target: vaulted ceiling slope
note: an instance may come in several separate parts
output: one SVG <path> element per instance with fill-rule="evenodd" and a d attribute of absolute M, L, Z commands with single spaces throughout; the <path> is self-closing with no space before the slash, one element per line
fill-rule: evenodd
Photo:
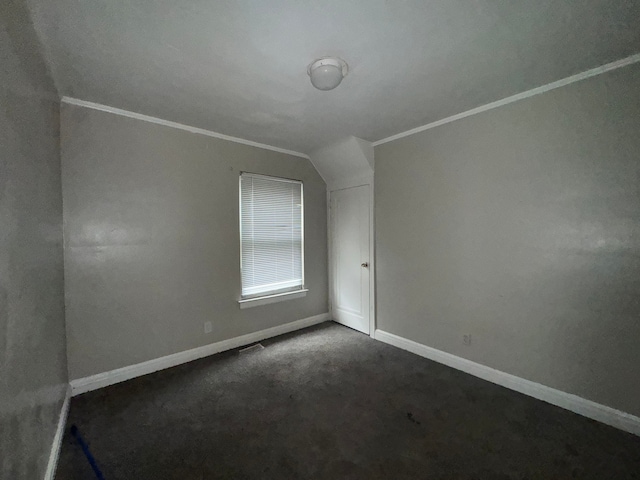
<path fill-rule="evenodd" d="M 640 51 L 640 2 L 636 0 L 297 0 L 28 0 L 36 27 L 60 95 L 95 102 L 267 144 L 306 153 L 350 135 L 373 141 L 485 104 L 630 55 Z M 337 89 L 326 93 L 313 89 L 305 69 L 314 58 L 334 54 L 347 60 L 351 72 Z"/>

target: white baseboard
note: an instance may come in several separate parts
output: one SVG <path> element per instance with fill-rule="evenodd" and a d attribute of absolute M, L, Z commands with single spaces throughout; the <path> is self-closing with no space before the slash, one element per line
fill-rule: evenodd
<path fill-rule="evenodd" d="M 625 412 L 546 386 L 521 378 L 463 358 L 433 348 L 381 330 L 376 330 L 374 338 L 380 341 L 397 347 L 488 381 L 554 405 L 633 434 L 640 436 L 640 418 Z"/>
<path fill-rule="evenodd" d="M 276 336 L 311 326 L 326 321 L 330 318 L 328 313 L 324 313 L 267 329 L 251 333 L 181 352 L 158 358 L 137 364 L 90 376 L 73 380 L 70 383 L 73 396 L 128 380 L 137 377 L 175 366 L 208 356 Z"/>
<path fill-rule="evenodd" d="M 44 478 L 44 480 L 54 480 L 60 452 L 68 415 L 71 395 L 71 388 L 69 384 L 66 390 L 65 398 L 61 409 L 57 429 L 53 440 L 48 463 Z"/>

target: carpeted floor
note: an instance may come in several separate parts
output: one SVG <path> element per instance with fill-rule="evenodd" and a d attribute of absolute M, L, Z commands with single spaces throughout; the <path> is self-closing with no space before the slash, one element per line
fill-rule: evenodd
<path fill-rule="evenodd" d="M 106 480 L 291 479 L 631 479 L 640 478 L 640 438 L 598 423 L 376 341 L 335 323 L 328 323 L 262 342 L 265 348 L 251 353 L 227 352 L 73 398 L 56 480 L 95 479 L 81 450 L 67 430 L 74 423 L 88 443 Z"/>

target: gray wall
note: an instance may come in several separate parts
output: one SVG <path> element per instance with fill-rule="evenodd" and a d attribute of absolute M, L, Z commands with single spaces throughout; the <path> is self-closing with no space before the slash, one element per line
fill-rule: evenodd
<path fill-rule="evenodd" d="M 378 328 L 447 352 L 638 415 L 640 411 L 640 347 L 640 68 L 637 64 L 377 147 L 375 188 Z M 472 346 L 463 346 L 462 334 L 472 334 Z"/>
<path fill-rule="evenodd" d="M 61 116 L 65 242 L 65 269 L 69 371 L 72 379 L 107 371 L 323 313 L 328 312 L 327 277 L 326 185 L 308 160 L 99 111 L 63 104 Z M 298 179 L 304 181 L 305 207 L 305 272 L 309 292 L 305 298 L 241 310 L 237 302 L 240 292 L 238 209 L 238 186 L 240 170 Z M 213 321 L 213 333 L 204 335 L 203 322 Z"/>
<path fill-rule="evenodd" d="M 39 51 L 39 46 L 23 2 L 0 1 L 0 479 L 43 479 L 66 389 L 67 378 L 65 340 L 63 280 L 62 221 L 59 144 L 59 114 L 57 94 Z"/>

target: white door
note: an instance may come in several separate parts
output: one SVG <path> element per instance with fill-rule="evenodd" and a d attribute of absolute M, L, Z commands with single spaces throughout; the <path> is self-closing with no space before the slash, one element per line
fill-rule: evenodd
<path fill-rule="evenodd" d="M 334 320 L 349 327 L 367 334 L 370 334 L 369 313 L 370 258 L 369 245 L 370 226 L 369 221 L 369 186 L 359 186 L 330 192 L 332 253 L 332 311 Z"/>

